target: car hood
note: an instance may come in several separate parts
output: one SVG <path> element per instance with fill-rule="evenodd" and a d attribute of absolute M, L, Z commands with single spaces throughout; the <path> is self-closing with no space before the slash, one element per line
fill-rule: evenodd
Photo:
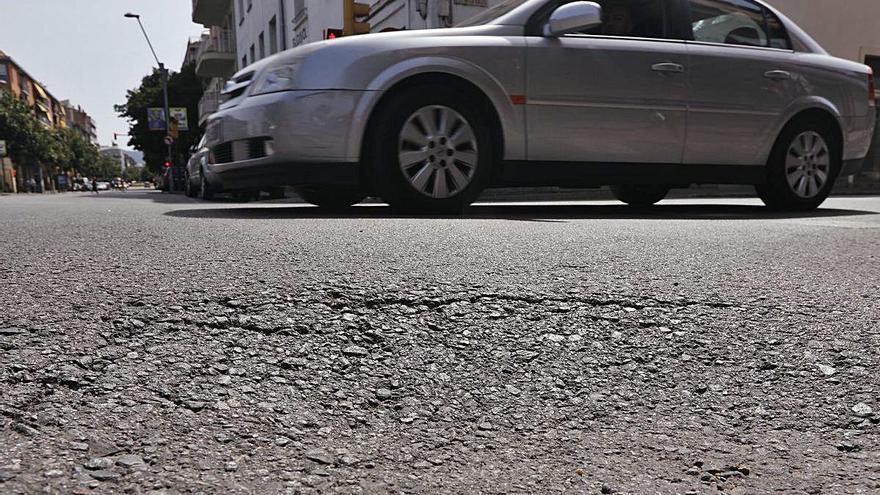
<path fill-rule="evenodd" d="M 438 47 L 450 45 L 460 45 L 463 38 L 490 36 L 522 35 L 522 26 L 491 25 L 469 27 L 414 30 L 406 30 L 350 36 L 314 42 L 289 49 L 252 64 L 235 74 L 232 78 L 237 79 L 249 73 L 259 73 L 269 67 L 290 63 L 298 63 L 318 55 L 328 60 L 336 56 L 345 54 L 345 59 L 371 54 L 377 51 L 396 50 L 432 45 Z"/>

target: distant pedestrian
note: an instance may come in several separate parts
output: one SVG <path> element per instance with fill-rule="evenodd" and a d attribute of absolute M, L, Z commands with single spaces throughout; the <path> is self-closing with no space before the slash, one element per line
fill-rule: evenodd
<path fill-rule="evenodd" d="M 93 176 L 91 183 L 92 190 L 95 195 L 99 194 L 97 179 L 94 177 Z"/>
<path fill-rule="evenodd" d="M 36 192 L 36 183 L 35 179 L 31 177 L 31 178 L 27 179 L 26 184 L 26 186 L 27 192 L 32 193 Z"/>

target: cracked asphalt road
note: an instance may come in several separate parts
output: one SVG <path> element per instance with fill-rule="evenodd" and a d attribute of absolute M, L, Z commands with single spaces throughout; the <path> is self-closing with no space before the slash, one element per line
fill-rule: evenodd
<path fill-rule="evenodd" d="M 835 198 L 813 215 L 771 215 L 752 200 L 667 201 L 654 210 L 633 210 L 603 202 L 477 206 L 460 218 L 405 217 L 372 205 L 335 217 L 305 206 L 280 203 L 201 203 L 156 192 L 0 197 L 0 490 L 4 493 L 693 493 L 880 493 L 880 248 L 880 197 Z"/>

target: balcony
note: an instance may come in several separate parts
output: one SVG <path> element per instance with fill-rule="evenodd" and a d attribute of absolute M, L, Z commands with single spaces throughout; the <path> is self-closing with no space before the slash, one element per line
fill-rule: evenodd
<path fill-rule="evenodd" d="M 206 78 L 220 77 L 227 78 L 235 72 L 236 62 L 234 39 L 231 30 L 213 28 L 210 33 L 202 39 L 196 54 L 196 73 L 199 77 Z"/>
<path fill-rule="evenodd" d="M 231 0 L 192 0 L 192 18 L 193 22 L 202 24 L 207 27 L 212 26 L 221 26 L 225 23 L 226 17 L 232 8 Z"/>
<path fill-rule="evenodd" d="M 220 91 L 215 84 L 211 84 L 205 91 L 199 102 L 198 108 L 199 112 L 199 125 L 203 125 L 206 120 L 210 115 L 218 110 L 220 99 Z"/>

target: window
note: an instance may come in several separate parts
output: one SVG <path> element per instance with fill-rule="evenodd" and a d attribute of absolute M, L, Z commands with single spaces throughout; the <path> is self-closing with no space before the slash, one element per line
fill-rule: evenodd
<path fill-rule="evenodd" d="M 255 44 L 254 46 L 253 43 L 250 47 L 249 51 L 251 63 L 255 62 L 256 60 Z"/>
<path fill-rule="evenodd" d="M 248 3 L 247 12 L 250 12 L 252 8 L 252 0 L 248 0 Z"/>
<path fill-rule="evenodd" d="M 8 84 L 9 80 L 8 71 L 7 65 L 4 63 L 0 63 L 0 83 L 4 83 Z"/>
<path fill-rule="evenodd" d="M 665 38 L 665 32 L 663 0 L 599 0 L 598 2 L 602 8 L 603 22 L 601 26 L 585 31 L 581 34 L 628 37 L 653 38 Z"/>
<path fill-rule="evenodd" d="M 265 58 L 266 54 L 265 49 L 265 37 L 263 32 L 261 32 L 258 38 L 259 54 L 260 59 L 261 59 Z"/>
<path fill-rule="evenodd" d="M 278 50 L 277 22 L 276 17 L 272 16 L 274 17 L 269 21 L 269 26 L 268 30 L 269 34 L 269 50 L 270 54 L 275 54 Z"/>
<path fill-rule="evenodd" d="M 689 0 L 690 16 L 693 34 L 692 38 L 696 41 L 734 45 L 790 49 L 791 45 L 784 27 L 779 19 L 765 8 L 748 0 Z"/>
<path fill-rule="evenodd" d="M 244 57 L 243 55 L 241 62 L 241 67 L 239 68 L 243 68 L 247 66 L 247 55 L 245 55 Z"/>
<path fill-rule="evenodd" d="M 880 55 L 866 55 L 865 58 L 864 63 L 872 68 L 875 82 L 875 93 L 880 97 Z"/>
<path fill-rule="evenodd" d="M 30 90 L 29 83 L 25 78 L 21 76 L 21 72 L 19 72 L 19 81 L 20 90 L 22 95 L 30 95 Z"/>

